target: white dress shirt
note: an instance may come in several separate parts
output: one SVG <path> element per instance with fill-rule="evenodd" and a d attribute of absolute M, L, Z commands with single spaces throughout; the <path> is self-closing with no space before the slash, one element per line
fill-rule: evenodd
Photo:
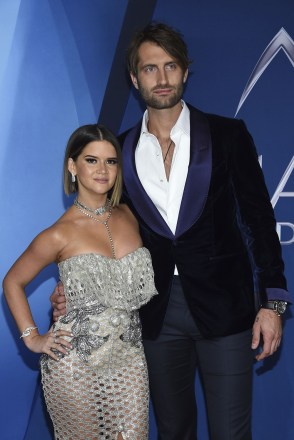
<path fill-rule="evenodd" d="M 156 136 L 148 132 L 147 126 L 148 120 L 148 111 L 146 110 L 143 117 L 141 133 L 135 153 L 135 162 L 138 176 L 146 192 L 158 210 L 172 232 L 175 234 L 181 202 L 187 176 L 190 157 L 190 112 L 186 104 L 182 100 L 182 110 L 178 119 L 171 131 L 170 136 L 175 145 L 173 157 L 170 171 L 169 180 L 167 180 L 164 165 L 161 147 Z"/>

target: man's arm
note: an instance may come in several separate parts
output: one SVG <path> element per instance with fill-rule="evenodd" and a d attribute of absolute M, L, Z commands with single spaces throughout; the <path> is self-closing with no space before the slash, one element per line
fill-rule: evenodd
<path fill-rule="evenodd" d="M 234 138 L 230 158 L 230 167 L 232 175 L 232 181 L 239 212 L 239 221 L 247 243 L 248 249 L 252 257 L 255 273 L 256 273 L 262 304 L 270 299 L 267 294 L 268 290 L 274 290 L 278 296 L 272 299 L 280 299 L 280 295 L 283 290 L 285 294 L 287 289 L 284 273 L 284 265 L 281 254 L 281 248 L 278 236 L 276 232 L 276 222 L 275 217 L 261 167 L 258 161 L 258 157 L 253 140 L 242 121 L 235 121 L 239 126 L 238 132 L 235 131 Z"/>
<path fill-rule="evenodd" d="M 258 285 L 261 303 L 274 299 L 290 302 L 290 297 L 287 291 L 286 282 L 284 275 L 284 265 L 281 254 L 281 248 L 276 230 L 276 224 L 273 210 L 253 141 L 242 121 L 236 121 L 239 125 L 240 133 L 236 136 L 231 156 L 232 179 L 240 214 L 240 220 L 245 226 L 248 249 L 251 254 L 255 272 L 258 279 Z M 253 328 L 252 348 L 256 349 L 262 342 L 262 351 L 256 356 L 256 360 L 261 360 L 274 353 L 280 345 L 282 334 L 282 318 L 274 311 L 261 308 L 257 314 Z"/>
<path fill-rule="evenodd" d="M 53 320 L 55 321 L 61 316 L 65 315 L 66 311 L 66 300 L 65 298 L 63 284 L 59 281 L 50 297 L 50 300 L 52 305 L 53 311 Z"/>

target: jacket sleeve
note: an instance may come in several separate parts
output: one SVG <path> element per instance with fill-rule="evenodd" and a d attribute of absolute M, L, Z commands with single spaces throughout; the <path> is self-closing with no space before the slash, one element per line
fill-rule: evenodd
<path fill-rule="evenodd" d="M 289 301 L 290 297 L 287 288 L 284 272 L 284 265 L 281 253 L 281 247 L 276 230 L 276 223 L 274 213 L 266 186 L 262 170 L 260 166 L 254 142 L 245 125 L 242 121 L 238 120 L 234 122 L 231 150 L 229 156 L 232 182 L 238 209 L 238 214 L 241 228 L 250 254 L 254 272 L 256 284 L 260 297 L 260 301 L 263 302 L 269 299 L 280 299 Z"/>

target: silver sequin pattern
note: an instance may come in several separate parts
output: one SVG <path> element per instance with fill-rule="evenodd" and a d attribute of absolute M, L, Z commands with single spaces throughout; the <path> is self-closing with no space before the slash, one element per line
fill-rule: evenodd
<path fill-rule="evenodd" d="M 56 322 L 54 330 L 63 329 L 70 330 L 74 335 L 71 341 L 73 348 L 68 356 L 60 356 L 58 363 L 44 354 L 41 358 L 42 382 L 46 404 L 53 423 L 56 440 L 85 440 L 100 439 L 117 440 L 119 432 L 124 440 L 148 440 L 148 408 L 149 396 L 147 368 L 141 340 L 141 330 L 138 309 L 149 301 L 157 293 L 155 289 L 150 254 L 146 248 L 140 248 L 120 259 L 113 259 L 96 254 L 85 254 L 71 257 L 59 264 L 60 278 L 64 285 L 67 304 L 67 314 Z"/>

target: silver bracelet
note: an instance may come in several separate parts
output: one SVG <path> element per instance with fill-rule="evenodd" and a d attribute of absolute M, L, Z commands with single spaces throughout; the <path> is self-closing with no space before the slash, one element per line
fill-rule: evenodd
<path fill-rule="evenodd" d="M 32 327 L 27 327 L 23 332 L 20 337 L 20 339 L 28 336 L 31 334 L 32 330 L 36 329 L 39 327 L 35 327 L 31 326 Z"/>

